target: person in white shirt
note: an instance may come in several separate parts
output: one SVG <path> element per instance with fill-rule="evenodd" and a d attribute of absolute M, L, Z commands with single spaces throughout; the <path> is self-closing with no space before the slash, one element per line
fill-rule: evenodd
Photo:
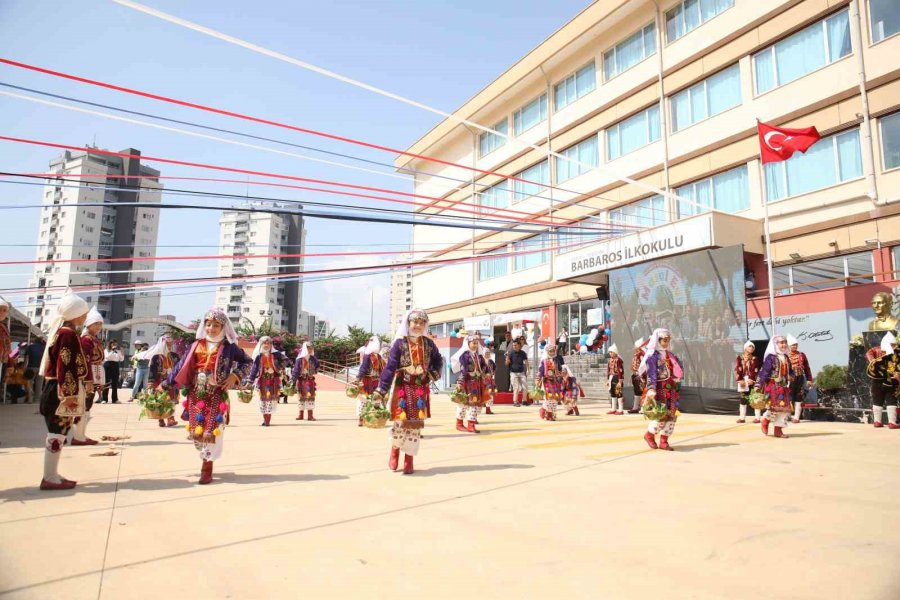
<path fill-rule="evenodd" d="M 119 403 L 118 397 L 118 393 L 120 374 L 120 364 L 125 358 L 124 354 L 120 348 L 118 340 L 110 340 L 104 353 L 104 357 L 103 368 L 107 384 L 103 389 L 99 403 L 109 403 L 110 391 L 112 394 L 112 403 Z"/>

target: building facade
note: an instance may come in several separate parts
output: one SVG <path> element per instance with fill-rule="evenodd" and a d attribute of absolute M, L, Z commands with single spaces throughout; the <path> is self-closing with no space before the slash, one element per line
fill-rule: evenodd
<path fill-rule="evenodd" d="M 399 323 L 405 315 L 413 306 L 413 274 L 411 266 L 404 268 L 396 268 L 391 271 L 390 298 L 389 330 L 394 331 Z M 412 254 L 404 254 L 394 261 L 395 264 L 408 263 L 412 260 Z"/>
<path fill-rule="evenodd" d="M 326 320 L 316 318 L 315 323 L 314 333 L 312 339 L 315 340 L 319 340 L 327 337 L 332 333 L 330 322 Z"/>
<path fill-rule="evenodd" d="M 302 270 L 306 234 L 302 217 L 297 215 L 253 211 L 255 204 L 248 204 L 245 210 L 223 211 L 220 221 L 219 254 L 227 257 L 219 260 L 218 271 L 219 277 L 252 278 L 217 288 L 216 306 L 226 306 L 227 315 L 235 325 L 250 322 L 255 328 L 269 323 L 276 329 L 299 333 L 301 329 L 300 315 L 302 303 L 302 282 L 287 275 L 284 282 L 277 279 L 278 274 L 296 273 Z M 266 280 L 266 275 L 271 275 L 276 279 Z M 284 254 L 299 255 L 291 257 L 279 256 Z M 284 205 L 295 210 L 297 205 Z"/>
<path fill-rule="evenodd" d="M 770 335 L 765 234 L 766 212 L 770 225 L 777 321 L 786 331 L 801 335 L 815 370 L 846 355 L 846 341 L 872 317 L 868 299 L 877 291 L 895 291 L 900 265 L 900 19 L 898 0 L 660 0 L 595 2 L 497 78 L 395 160 L 396 167 L 417 170 L 416 193 L 435 199 L 418 217 L 435 219 L 460 207 L 512 223 L 502 231 L 449 229 L 425 224 L 414 226 L 414 250 L 433 249 L 436 241 L 446 245 L 429 258 L 479 258 L 475 261 L 417 270 L 413 277 L 415 304 L 429 310 L 434 331 L 453 330 L 468 317 L 541 310 L 541 337 L 557 337 L 565 328 L 570 349 L 581 345 L 593 329 L 609 330 L 612 340 L 625 324 L 608 322 L 606 294 L 615 306 L 617 290 L 609 282 L 618 270 L 639 266 L 652 270 L 668 257 L 742 245 L 745 291 L 722 327 L 743 338 L 765 339 Z M 761 165 L 757 120 L 783 127 L 816 126 L 823 138 L 807 152 L 780 163 Z M 513 138 L 469 128 L 455 119 L 466 119 Z M 818 300 L 827 298 L 828 318 L 818 315 Z M 435 163 L 411 155 L 431 156 L 460 166 Z"/>
<path fill-rule="evenodd" d="M 34 324 L 46 331 L 66 287 L 91 286 L 101 290 L 80 292 L 90 305 L 96 305 L 108 323 L 158 316 L 160 300 L 159 292 L 144 292 L 130 287 L 154 280 L 156 250 L 160 209 L 136 204 L 160 204 L 162 186 L 158 179 L 160 172 L 141 163 L 139 150 L 131 148 L 121 151 L 135 158 L 109 156 L 88 150 L 67 151 L 50 162 L 50 171 L 70 180 L 48 179 L 42 191 L 42 205 L 38 235 L 37 260 L 46 262 L 37 265 L 28 286 L 35 292 L 29 296 L 27 314 Z M 146 339 L 156 332 L 156 324 L 139 325 L 109 334 L 129 345 L 133 339 Z M 83 259 L 88 260 L 116 258 L 116 262 L 65 262 Z M 95 187 L 79 186 L 78 181 L 98 183 Z"/>

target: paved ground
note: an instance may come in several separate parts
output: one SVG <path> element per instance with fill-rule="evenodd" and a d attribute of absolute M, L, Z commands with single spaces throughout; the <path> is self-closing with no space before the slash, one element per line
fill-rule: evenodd
<path fill-rule="evenodd" d="M 731 417 L 683 415 L 674 438 L 678 452 L 649 451 L 640 438 L 644 424 L 639 416 L 612 417 L 587 404 L 581 417 L 539 423 L 534 410 L 501 406 L 495 416 L 482 416 L 482 435 L 458 434 L 452 427 L 452 404 L 439 398 L 413 477 L 387 471 L 387 432 L 356 428 L 350 401 L 336 391 L 321 397 L 317 423 L 294 421 L 296 405 L 281 405 L 271 428 L 261 428 L 256 404 L 237 404 L 214 485 L 196 486 L 199 462 L 182 429 L 160 429 L 155 422 L 139 421 L 136 404 L 96 406 L 91 435 L 128 435 L 117 456 L 94 456 L 108 447 L 65 448 L 61 472 L 81 482 L 74 492 L 38 492 L 44 434 L 34 406 L 0 406 L 0 595 L 4 598 L 347 598 L 504 598 L 895 599 L 900 597 L 898 510 L 900 432 L 848 424 L 804 423 L 791 429 L 792 440 L 764 439 L 754 425 L 737 426 Z"/>

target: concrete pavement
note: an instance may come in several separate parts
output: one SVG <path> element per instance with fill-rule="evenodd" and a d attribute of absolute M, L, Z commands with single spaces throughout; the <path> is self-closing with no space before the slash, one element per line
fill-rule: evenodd
<path fill-rule="evenodd" d="M 898 518 L 900 431 L 837 423 L 804 423 L 790 427 L 791 440 L 764 438 L 755 425 L 735 425 L 734 417 L 682 415 L 673 439 L 677 452 L 650 451 L 641 438 L 645 425 L 641 416 L 608 416 L 596 405 L 583 405 L 582 416 L 541 423 L 534 408 L 498 407 L 496 416 L 481 416 L 482 435 L 460 434 L 453 429 L 453 404 L 439 395 L 412 477 L 387 470 L 387 431 L 356 428 L 353 403 L 340 392 L 322 392 L 314 423 L 295 421 L 296 404 L 280 405 L 270 428 L 262 428 L 257 405 L 236 403 L 224 453 L 211 486 L 196 486 L 200 462 L 182 428 L 161 429 L 154 421 L 139 421 L 137 404 L 96 405 L 89 435 L 126 435 L 115 456 L 100 456 L 110 445 L 64 449 L 60 472 L 80 483 L 72 492 L 39 492 L 45 430 L 34 405 L 0 406 L 0 597 L 13 598 L 368 598 L 652 598 L 895 599 L 900 597 Z"/>

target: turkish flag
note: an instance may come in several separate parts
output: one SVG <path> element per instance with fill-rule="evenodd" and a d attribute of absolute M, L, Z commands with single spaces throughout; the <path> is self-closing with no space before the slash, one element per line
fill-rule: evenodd
<path fill-rule="evenodd" d="M 803 153 L 822 137 L 815 127 L 811 127 L 800 129 L 783 128 L 772 126 L 758 121 L 758 132 L 762 163 L 778 162 L 789 159 L 796 150 Z"/>

